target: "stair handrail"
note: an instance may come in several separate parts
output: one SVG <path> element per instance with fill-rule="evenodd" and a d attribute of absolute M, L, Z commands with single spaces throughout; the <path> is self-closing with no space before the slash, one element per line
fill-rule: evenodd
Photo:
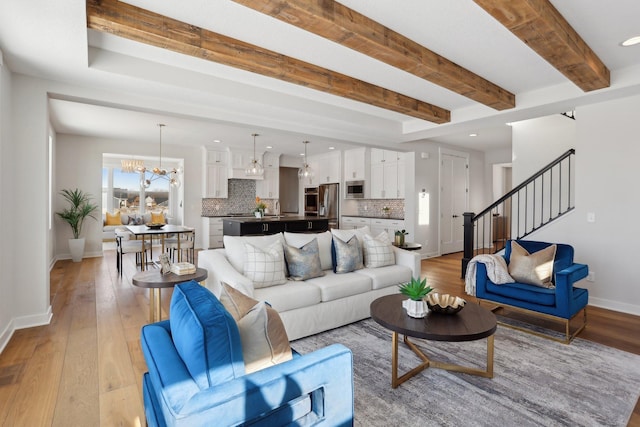
<path fill-rule="evenodd" d="M 551 162 L 529 178 L 507 193 L 481 212 L 473 217 L 473 221 L 474 220 L 486 214 L 503 202 L 510 198 L 531 183 L 554 167 L 559 163 L 571 155 L 575 154 L 575 149 L 571 148 L 563 154 Z"/>

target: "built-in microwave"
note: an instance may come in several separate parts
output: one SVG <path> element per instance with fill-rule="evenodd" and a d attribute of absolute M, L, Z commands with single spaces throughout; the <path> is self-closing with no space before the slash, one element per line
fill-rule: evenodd
<path fill-rule="evenodd" d="M 347 181 L 345 187 L 346 185 L 346 198 L 351 199 L 364 198 L 364 180 L 356 180 L 354 181 Z"/>

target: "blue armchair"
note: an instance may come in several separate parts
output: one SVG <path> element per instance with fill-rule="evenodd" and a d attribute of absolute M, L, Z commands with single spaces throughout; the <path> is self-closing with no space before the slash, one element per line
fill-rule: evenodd
<path fill-rule="evenodd" d="M 476 270 L 476 297 L 482 301 L 488 301 L 503 306 L 535 312 L 544 317 L 549 317 L 563 322 L 565 326 L 565 339 L 561 342 L 568 343 L 586 326 L 587 319 L 586 308 L 588 301 L 588 290 L 573 286 L 576 281 L 586 278 L 588 274 L 588 265 L 573 263 L 574 251 L 572 246 L 564 244 L 557 244 L 553 270 L 553 279 L 554 287 L 548 288 L 522 283 L 495 284 L 489 279 L 485 264 L 478 262 Z M 551 245 L 553 243 L 521 240 L 517 240 L 518 244 L 531 253 L 537 252 Z M 570 328 L 571 321 L 580 311 L 584 312 L 581 324 L 571 333 Z M 512 251 L 512 241 L 508 240 L 503 257 L 509 265 Z M 531 330 L 516 328 L 531 332 Z"/>
<path fill-rule="evenodd" d="M 268 426 L 294 425 L 353 426 L 353 379 L 351 351 L 344 346 L 336 344 L 305 355 L 294 354 L 294 359 L 245 375 L 241 342 L 236 322 L 212 293 L 194 281 L 177 285 L 172 296 L 170 319 L 144 326 L 141 333 L 141 343 L 148 370 L 143 377 L 143 396 L 148 426 L 209 426 L 214 425 L 235 426 L 239 425 Z"/>

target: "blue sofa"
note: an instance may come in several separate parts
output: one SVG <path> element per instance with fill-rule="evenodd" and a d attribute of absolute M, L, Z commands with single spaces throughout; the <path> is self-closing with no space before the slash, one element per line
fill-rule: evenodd
<path fill-rule="evenodd" d="M 574 251 L 572 246 L 564 244 L 556 244 L 557 248 L 554 260 L 553 275 L 553 282 L 556 287 L 548 288 L 522 283 L 494 284 L 488 277 L 485 264 L 478 262 L 476 270 L 476 296 L 479 300 L 492 302 L 504 306 L 531 311 L 562 321 L 565 326 L 565 337 L 562 342 L 569 343 L 586 325 L 586 307 L 588 303 L 588 290 L 573 286 L 576 281 L 586 278 L 588 274 L 588 266 L 584 264 L 573 263 Z M 553 243 L 522 240 L 517 240 L 519 244 L 530 253 L 534 253 L 551 245 Z M 570 328 L 570 321 L 582 310 L 583 319 L 580 325 L 571 333 Z M 511 256 L 511 239 L 505 247 L 504 257 L 508 266 Z"/>
<path fill-rule="evenodd" d="M 240 337 L 235 321 L 211 292 L 195 282 L 186 282 L 175 287 L 171 302 L 170 319 L 143 326 L 141 334 L 141 343 L 148 370 L 143 377 L 143 396 L 148 426 L 234 426 L 241 425 L 264 426 L 296 425 L 353 426 L 353 386 L 352 353 L 346 347 L 336 344 L 305 355 L 294 354 L 294 359 L 245 375 Z"/>

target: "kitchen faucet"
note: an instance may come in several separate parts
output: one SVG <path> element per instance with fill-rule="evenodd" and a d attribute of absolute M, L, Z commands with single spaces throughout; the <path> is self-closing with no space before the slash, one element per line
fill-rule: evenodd
<path fill-rule="evenodd" d="M 278 199 L 276 199 L 274 208 L 275 212 L 274 211 L 275 215 L 280 215 L 280 203 Z"/>

